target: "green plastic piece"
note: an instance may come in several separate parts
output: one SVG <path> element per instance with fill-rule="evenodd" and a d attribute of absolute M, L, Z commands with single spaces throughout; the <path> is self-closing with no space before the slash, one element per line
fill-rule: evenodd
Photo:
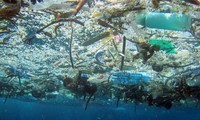
<path fill-rule="evenodd" d="M 147 14 L 142 14 L 136 17 L 136 23 L 137 23 L 146 27 L 153 28 L 169 30 L 182 31 L 190 31 L 192 23 L 192 20 L 190 16 L 184 14 L 172 13 L 161 13 L 151 12 Z"/>
<path fill-rule="evenodd" d="M 174 47 L 171 42 L 167 40 L 157 39 L 151 39 L 147 41 L 150 42 L 148 43 L 152 45 L 156 45 L 160 46 L 160 50 L 162 50 L 166 52 L 166 53 L 175 54 L 176 53 L 174 49 Z"/>

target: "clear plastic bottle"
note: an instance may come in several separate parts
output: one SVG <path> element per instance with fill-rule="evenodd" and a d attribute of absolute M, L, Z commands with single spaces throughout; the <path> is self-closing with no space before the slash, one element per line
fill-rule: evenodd
<path fill-rule="evenodd" d="M 170 30 L 181 31 L 189 31 L 191 30 L 192 22 L 192 18 L 189 16 L 184 14 L 174 13 L 165 13 L 149 12 L 151 13 L 143 14 L 142 14 L 136 17 L 136 23 L 137 23 L 146 27 L 160 29 Z"/>

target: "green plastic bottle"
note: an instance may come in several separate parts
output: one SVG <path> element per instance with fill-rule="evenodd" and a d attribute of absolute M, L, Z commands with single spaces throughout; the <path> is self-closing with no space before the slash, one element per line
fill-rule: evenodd
<path fill-rule="evenodd" d="M 190 31 L 192 23 L 192 20 L 190 16 L 184 14 L 172 13 L 163 13 L 149 12 L 151 13 L 143 14 L 142 14 L 136 17 L 136 23 L 137 23 L 146 27 L 153 28 L 169 30 L 182 31 Z"/>

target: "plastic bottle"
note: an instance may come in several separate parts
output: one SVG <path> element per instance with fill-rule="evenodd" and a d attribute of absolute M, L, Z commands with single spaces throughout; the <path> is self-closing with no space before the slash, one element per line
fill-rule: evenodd
<path fill-rule="evenodd" d="M 169 30 L 182 31 L 190 31 L 192 24 L 192 20 L 190 16 L 184 14 L 172 13 L 165 13 L 149 12 L 151 13 L 143 14 L 142 14 L 136 17 L 136 23 L 137 23 L 146 27 L 153 28 Z"/>
<path fill-rule="evenodd" d="M 111 77 L 111 81 L 112 81 L 116 84 L 132 85 L 133 85 L 143 82 L 149 82 L 151 79 L 152 78 L 148 75 L 144 73 L 136 72 L 132 71 L 134 72 L 131 71 L 127 72 L 122 72 L 118 71 L 120 72 L 113 72 Z"/>

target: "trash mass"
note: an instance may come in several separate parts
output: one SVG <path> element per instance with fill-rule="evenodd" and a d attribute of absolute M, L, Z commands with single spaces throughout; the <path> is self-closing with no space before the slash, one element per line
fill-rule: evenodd
<path fill-rule="evenodd" d="M 84 110 L 89 109 L 90 104 L 113 105 L 120 106 L 121 102 L 137 104 L 144 104 L 169 109 L 176 105 L 188 105 L 195 106 L 199 104 L 200 98 L 200 23 L 199 0 L 78 0 L 52 0 L 51 2 L 47 0 L 1 0 L 0 3 L 0 91 L 0 97 L 5 98 L 4 103 L 9 99 L 15 99 L 29 101 L 37 101 L 43 103 L 64 104 L 68 101 L 76 99 L 84 101 L 85 105 Z"/>

